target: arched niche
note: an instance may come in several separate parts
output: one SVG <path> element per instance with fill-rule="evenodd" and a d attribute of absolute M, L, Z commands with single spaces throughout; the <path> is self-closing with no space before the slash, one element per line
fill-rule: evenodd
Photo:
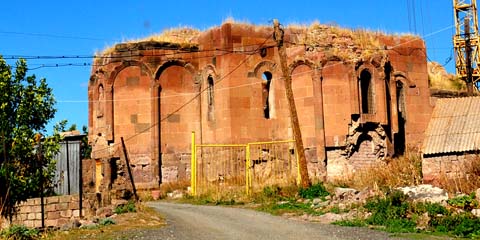
<path fill-rule="evenodd" d="M 263 110 L 262 113 L 264 119 L 273 119 L 277 118 L 277 107 L 278 109 L 277 96 L 279 94 L 285 94 L 281 90 L 284 86 L 278 82 L 278 76 L 276 73 L 276 69 L 277 65 L 271 61 L 260 61 L 255 67 L 253 72 L 256 79 L 258 80 L 261 90 L 260 108 Z"/>
<path fill-rule="evenodd" d="M 182 154 L 190 153 L 191 135 L 192 131 L 199 132 L 200 126 L 200 85 L 198 80 L 197 71 L 193 65 L 182 60 L 170 60 L 161 64 L 156 70 L 154 82 L 152 89 L 154 111 L 153 121 L 156 123 L 154 140 L 159 159 L 161 182 L 169 182 L 187 178 L 187 163 L 183 162 Z"/>

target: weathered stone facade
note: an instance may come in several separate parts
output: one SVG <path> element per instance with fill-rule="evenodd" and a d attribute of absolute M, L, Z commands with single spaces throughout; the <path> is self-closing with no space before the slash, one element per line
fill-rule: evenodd
<path fill-rule="evenodd" d="M 93 146 L 92 158 L 102 163 L 102 189 L 111 189 L 127 175 L 120 165 L 125 163 L 121 141 L 124 137 L 136 184 L 140 188 L 155 188 L 161 183 L 188 179 L 190 172 L 190 138 L 192 130 L 196 132 L 196 143 L 243 143 L 257 141 L 292 139 L 288 108 L 275 40 L 272 37 L 273 28 L 231 23 L 194 35 L 188 44 L 181 44 L 149 41 L 116 45 L 114 49 L 97 60 L 89 82 L 89 138 Z M 293 80 L 293 90 L 311 177 L 317 178 L 338 177 L 397 153 L 401 154 L 406 147 L 419 147 L 432 110 L 429 101 L 427 66 L 424 43 L 420 38 L 392 36 L 374 33 L 358 32 L 319 25 L 306 28 L 286 28 L 285 35 L 289 67 Z"/>

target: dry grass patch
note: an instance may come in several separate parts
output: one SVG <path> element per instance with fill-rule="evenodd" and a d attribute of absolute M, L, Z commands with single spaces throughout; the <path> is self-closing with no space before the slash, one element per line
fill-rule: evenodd
<path fill-rule="evenodd" d="M 475 191 L 480 188 L 480 157 L 475 157 L 475 158 L 467 160 L 460 164 L 464 166 L 459 167 L 460 171 L 455 172 L 454 174 L 450 174 L 440 173 L 438 185 L 449 193 L 452 194 L 462 193 L 469 194 Z"/>
<path fill-rule="evenodd" d="M 422 166 L 421 168 L 422 161 L 420 155 L 417 153 L 411 153 L 398 158 L 388 159 L 382 164 L 376 164 L 375 166 L 357 171 L 350 176 L 343 180 L 339 180 L 334 184 L 339 185 L 346 185 L 357 189 L 372 188 L 382 189 L 383 188 L 392 188 L 396 187 L 417 185 L 422 183 Z"/>
<path fill-rule="evenodd" d="M 430 87 L 436 89 L 457 91 L 466 90 L 466 86 L 465 82 L 458 78 L 453 74 L 448 73 L 443 66 L 438 63 L 434 62 L 428 62 L 428 74 Z"/>

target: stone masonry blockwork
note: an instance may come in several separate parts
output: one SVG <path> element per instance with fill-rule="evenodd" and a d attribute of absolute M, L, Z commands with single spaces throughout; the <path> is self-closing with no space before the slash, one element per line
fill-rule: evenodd
<path fill-rule="evenodd" d="M 272 37 L 273 28 L 231 23 L 225 24 L 191 36 L 188 43 L 171 43 L 148 41 L 119 44 L 103 55 L 92 69 L 89 85 L 89 140 L 93 147 L 92 158 L 102 163 L 102 189 L 106 191 L 123 182 L 129 188 L 126 171 L 123 166 L 112 166 L 111 162 L 125 165 L 125 158 L 120 139 L 124 139 L 137 188 L 156 188 L 162 183 L 188 180 L 190 171 L 190 133 L 196 131 L 196 143 L 241 143 L 293 139 L 284 85 L 275 41 Z M 293 80 L 292 85 L 304 143 L 312 177 L 321 179 L 340 177 L 357 168 L 362 168 L 395 153 L 400 154 L 408 147 L 420 147 L 432 109 L 429 99 L 427 64 L 423 39 L 410 36 L 390 36 L 378 33 L 362 32 L 320 25 L 303 28 L 286 28 L 285 33 L 289 69 Z"/>

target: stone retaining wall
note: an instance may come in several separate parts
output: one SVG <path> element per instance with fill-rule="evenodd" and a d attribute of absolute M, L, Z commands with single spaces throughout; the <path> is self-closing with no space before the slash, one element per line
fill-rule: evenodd
<path fill-rule="evenodd" d="M 45 227 L 61 227 L 70 224 L 72 221 L 80 219 L 79 199 L 79 195 L 67 195 L 63 196 L 44 197 Z M 12 224 L 17 224 L 32 228 L 38 228 L 42 227 L 42 216 L 41 211 L 40 198 L 32 198 L 18 205 L 18 213 L 12 220 Z M 90 201 L 84 199 L 81 206 L 83 207 L 82 214 L 83 217 L 93 215 Z M 1 224 L 2 228 L 8 227 L 10 224 L 8 220 L 2 219 Z"/>
<path fill-rule="evenodd" d="M 471 173 L 472 168 L 478 161 L 478 157 L 477 153 L 471 152 L 459 152 L 457 153 L 447 153 L 428 155 L 424 155 L 422 159 L 422 169 L 423 179 L 424 183 L 438 183 L 442 178 L 451 179 L 456 179 L 464 177 Z"/>

